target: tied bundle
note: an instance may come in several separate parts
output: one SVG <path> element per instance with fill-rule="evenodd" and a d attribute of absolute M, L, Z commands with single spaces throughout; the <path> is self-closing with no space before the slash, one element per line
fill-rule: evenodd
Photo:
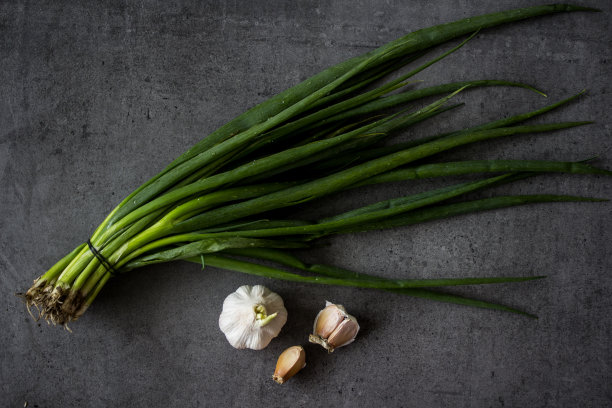
<path fill-rule="evenodd" d="M 504 196 L 458 202 L 459 196 L 548 172 L 611 175 L 609 171 L 580 162 L 517 160 L 471 160 L 448 162 L 427 162 L 431 156 L 464 145 L 502 137 L 553 131 L 588 124 L 584 121 L 528 125 L 522 122 L 557 108 L 577 98 L 579 94 L 539 109 L 448 133 L 389 145 L 390 137 L 408 127 L 460 106 L 448 102 L 465 88 L 500 86 L 520 87 L 542 93 L 529 85 L 501 80 L 472 80 L 407 90 L 402 89 L 412 77 L 460 48 L 480 30 L 532 17 L 559 12 L 590 11 L 595 10 L 571 5 L 548 5 L 512 10 L 479 16 L 416 31 L 374 50 L 333 66 L 238 116 L 199 142 L 123 200 L 95 230 L 90 239 L 73 250 L 42 275 L 24 295 L 29 311 L 35 308 L 50 323 L 64 325 L 81 317 L 111 277 L 146 265 L 177 260 L 185 260 L 234 271 L 290 281 L 380 289 L 429 299 L 526 314 L 513 308 L 438 291 L 437 287 L 525 281 L 540 278 L 536 276 L 430 279 L 386 279 L 326 265 L 307 264 L 288 251 L 308 247 L 330 235 L 404 226 L 456 215 L 533 203 L 579 201 L 603 201 L 593 198 L 547 194 Z M 380 202 L 312 222 L 288 217 L 283 209 L 344 191 L 382 183 L 478 173 L 501 173 L 488 177 Z M 407 64 L 416 64 L 437 45 L 468 34 L 466 41 L 389 82 L 381 81 Z M 410 110 L 406 105 L 433 96 L 440 98 L 419 108 Z"/>

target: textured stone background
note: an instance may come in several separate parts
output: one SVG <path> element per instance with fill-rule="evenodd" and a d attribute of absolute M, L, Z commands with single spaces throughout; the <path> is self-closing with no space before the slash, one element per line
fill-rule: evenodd
<path fill-rule="evenodd" d="M 271 281 L 184 263 L 145 268 L 110 282 L 71 333 L 32 320 L 14 293 L 23 290 L 52 263 L 85 239 L 116 203 L 186 148 L 240 112 L 332 64 L 365 51 L 415 29 L 476 14 L 529 5 L 530 1 L 310 1 L 156 2 L 4 1 L 0 6 L 0 286 L 3 295 L 0 312 L 0 406 L 37 407 L 176 406 L 342 406 L 426 407 L 431 406 L 610 406 L 612 399 L 611 307 L 612 204 L 549 204 L 501 210 L 395 230 L 343 237 L 309 254 L 310 258 L 387 276 L 423 277 L 546 274 L 550 278 L 532 283 L 468 288 L 457 291 L 537 312 L 540 320 L 370 291 Z M 549 100 L 523 90 L 500 88 L 464 92 L 465 107 L 407 131 L 402 137 L 431 134 L 532 109 L 587 88 L 589 96 L 541 120 L 596 120 L 595 125 L 547 135 L 522 136 L 459 149 L 443 157 L 516 158 L 576 160 L 600 154 L 599 165 L 611 168 L 611 3 L 605 0 L 577 2 L 603 8 L 606 12 L 556 15 L 484 31 L 459 52 L 418 76 L 428 84 L 467 79 L 495 78 L 525 81 L 549 92 Z M 290 318 L 280 337 L 263 351 L 236 351 L 228 345 L 216 324 L 224 297 L 240 285 L 263 283 L 284 297 Z M 270 380 L 277 355 L 287 346 L 305 343 L 313 318 L 326 299 L 345 304 L 363 325 L 356 343 L 331 355 L 306 344 L 308 366 L 292 382 L 279 387 Z M 611 180 L 602 176 L 543 176 L 502 188 L 509 193 L 569 193 L 612 198 Z M 326 199 L 327 213 L 453 181 L 392 184 L 364 192 L 347 193 L 337 205 Z M 305 209 L 304 218 L 318 210 Z"/>

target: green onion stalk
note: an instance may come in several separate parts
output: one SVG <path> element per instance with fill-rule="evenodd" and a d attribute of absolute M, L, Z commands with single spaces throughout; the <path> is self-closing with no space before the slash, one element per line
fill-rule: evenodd
<path fill-rule="evenodd" d="M 36 280 L 24 296 L 30 313 L 35 307 L 41 317 L 54 324 L 64 325 L 81 317 L 110 278 L 133 269 L 157 263 L 181 260 L 265 277 L 301 282 L 379 289 L 434 300 L 526 314 L 510 307 L 444 292 L 439 287 L 529 281 L 540 276 L 427 279 L 387 279 L 330 266 L 304 263 L 289 251 L 306 248 L 331 235 L 404 226 L 467 213 L 534 203 L 578 201 L 602 201 L 594 198 L 549 194 L 506 196 L 460 201 L 463 195 L 548 172 L 575 174 L 612 174 L 583 162 L 516 160 L 470 160 L 438 163 L 427 161 L 434 155 L 461 146 L 496 138 L 560 130 L 590 123 L 583 121 L 524 125 L 525 121 L 575 100 L 580 94 L 529 112 L 449 133 L 389 145 L 390 136 L 417 123 L 429 120 L 461 106 L 450 102 L 456 94 L 476 87 L 507 86 L 543 93 L 527 84 L 494 79 L 457 82 L 414 89 L 412 77 L 465 45 L 479 30 L 528 18 L 559 12 L 594 11 L 588 8 L 569 5 L 544 5 L 489 14 L 418 30 L 370 52 L 335 65 L 256 106 L 214 131 L 125 198 L 95 230 L 89 240 L 70 252 Z M 387 182 L 486 173 L 487 177 L 376 203 L 319 220 L 287 219 L 285 208 L 344 191 Z M 388 82 L 383 79 L 401 68 L 420 60 L 438 45 L 463 36 L 470 36 L 457 46 Z"/>

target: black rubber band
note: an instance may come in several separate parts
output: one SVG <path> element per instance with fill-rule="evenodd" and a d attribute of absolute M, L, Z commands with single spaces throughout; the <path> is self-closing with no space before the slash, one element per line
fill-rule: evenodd
<path fill-rule="evenodd" d="M 87 240 L 87 244 L 90 250 L 94 255 L 111 275 L 111 276 L 115 276 L 118 274 L 114 267 L 109 263 L 106 259 L 93 245 L 90 240 Z"/>

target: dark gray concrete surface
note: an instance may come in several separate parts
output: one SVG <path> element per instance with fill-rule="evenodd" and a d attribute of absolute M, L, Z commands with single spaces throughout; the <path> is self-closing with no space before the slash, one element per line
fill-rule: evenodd
<path fill-rule="evenodd" d="M 548 204 L 502 210 L 394 230 L 343 237 L 309 253 L 308 258 L 387 276 L 429 277 L 546 274 L 548 279 L 532 283 L 466 288 L 457 291 L 537 312 L 540 320 L 370 291 L 273 281 L 182 263 L 147 268 L 110 281 L 86 315 L 72 326 L 73 333 L 32 320 L 15 292 L 22 291 L 54 262 L 87 237 L 117 202 L 200 138 L 249 107 L 338 61 L 361 53 L 415 29 L 476 14 L 531 4 L 530 0 L 489 2 L 452 1 L 388 2 L 344 0 L 332 2 L 308 1 L 141 2 L 7 1 L 0 3 L 0 282 L 3 297 L 0 312 L 0 406 L 7 407 L 207 406 L 438 407 L 600 407 L 612 405 L 612 315 L 611 204 Z M 517 137 L 459 149 L 443 157 L 518 158 L 577 160 L 601 154 L 598 165 L 611 168 L 611 4 L 607 0 L 578 1 L 606 12 L 555 15 L 482 32 L 462 50 L 418 76 L 426 85 L 465 79 L 495 78 L 525 81 L 548 92 L 549 100 L 524 90 L 497 88 L 465 92 L 459 99 L 468 105 L 404 133 L 403 138 L 432 134 L 532 109 L 587 88 L 589 95 L 542 120 L 595 120 L 595 125 L 547 135 Z M 280 337 L 262 352 L 232 350 L 217 327 L 223 298 L 242 284 L 264 284 L 284 297 L 290 318 Z M 345 304 L 361 323 L 362 331 L 354 344 L 331 355 L 306 343 L 312 320 L 326 299 Z M 496 193 L 567 193 L 612 198 L 612 182 L 606 177 L 550 175 L 499 188 Z M 451 181 L 402 183 L 346 194 L 338 205 L 327 199 L 302 215 L 325 214 Z M 308 366 L 289 383 L 279 387 L 270 380 L 277 356 L 285 347 L 305 344 Z"/>

